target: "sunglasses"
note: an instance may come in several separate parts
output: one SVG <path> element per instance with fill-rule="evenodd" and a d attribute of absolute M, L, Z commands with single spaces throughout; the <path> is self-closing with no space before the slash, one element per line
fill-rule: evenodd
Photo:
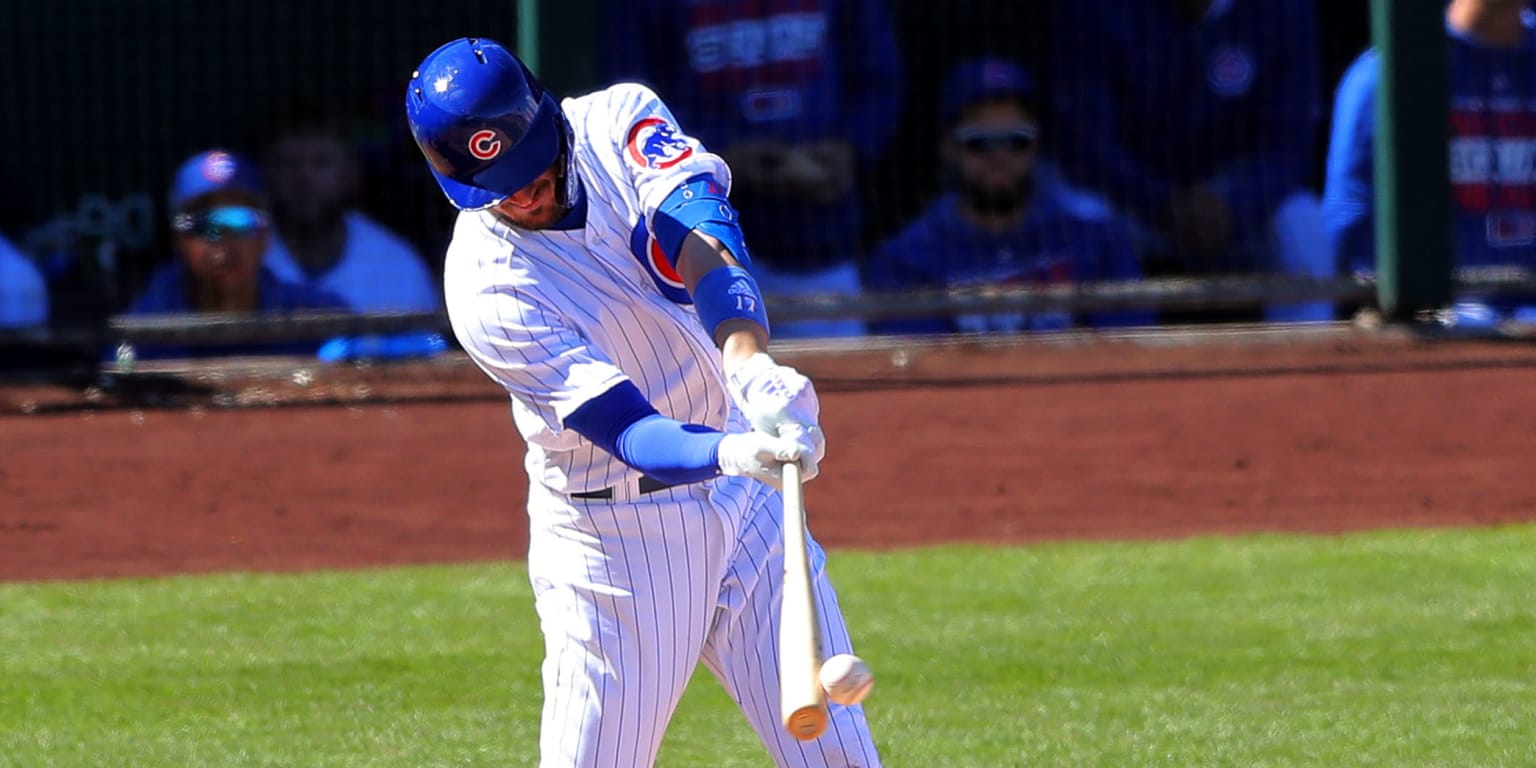
<path fill-rule="evenodd" d="M 1022 125 L 1017 127 L 1001 129 L 973 128 L 962 129 L 955 132 L 955 138 L 966 152 L 980 155 L 1004 150 L 1015 153 L 1023 153 L 1033 149 L 1037 142 L 1038 128 L 1033 125 Z"/>
<path fill-rule="evenodd" d="M 217 242 L 227 238 L 232 239 L 255 237 L 265 231 L 268 224 L 266 215 L 260 210 L 244 206 L 220 206 L 205 211 L 179 213 L 173 218 L 172 229 L 177 232 L 213 242 Z"/>

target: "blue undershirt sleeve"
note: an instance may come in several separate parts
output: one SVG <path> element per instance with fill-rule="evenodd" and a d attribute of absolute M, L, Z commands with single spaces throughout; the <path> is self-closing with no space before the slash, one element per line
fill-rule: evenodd
<path fill-rule="evenodd" d="M 657 480 L 672 484 L 685 484 L 711 479 L 719 474 L 718 449 L 723 433 L 702 425 L 681 422 L 659 414 L 631 382 L 624 381 L 580 406 L 564 420 L 565 426 L 576 431 L 627 465 Z"/>
<path fill-rule="evenodd" d="M 1368 51 L 1356 59 L 1341 79 L 1336 92 L 1325 170 L 1325 179 L 1322 206 L 1325 224 L 1336 262 L 1344 271 L 1354 273 L 1375 271 L 1374 187 L 1374 141 L 1375 93 L 1379 76 L 1379 61 L 1374 51 Z"/>

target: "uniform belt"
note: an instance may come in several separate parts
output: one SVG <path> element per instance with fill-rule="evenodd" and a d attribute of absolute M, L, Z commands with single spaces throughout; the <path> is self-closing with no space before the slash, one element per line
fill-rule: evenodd
<path fill-rule="evenodd" d="M 638 488 L 640 494 L 647 494 L 672 487 L 676 484 L 667 483 L 648 476 L 642 476 L 639 481 Z M 610 500 L 614 498 L 616 493 L 616 488 L 611 486 L 606 488 L 592 491 L 573 493 L 569 494 L 570 498 L 581 499 L 593 499 Z"/>

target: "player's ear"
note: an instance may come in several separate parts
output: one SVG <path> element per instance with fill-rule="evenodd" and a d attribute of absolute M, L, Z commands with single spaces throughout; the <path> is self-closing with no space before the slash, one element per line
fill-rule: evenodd
<path fill-rule="evenodd" d="M 538 198 L 533 192 L 534 185 L 530 185 L 506 197 L 499 203 L 497 207 L 508 207 L 524 211 L 534 208 L 538 203 Z"/>

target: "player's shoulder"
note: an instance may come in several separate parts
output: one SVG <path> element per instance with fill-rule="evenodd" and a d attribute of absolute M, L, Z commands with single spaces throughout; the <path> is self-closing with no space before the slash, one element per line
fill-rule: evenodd
<path fill-rule="evenodd" d="M 577 121 L 606 118 L 615 121 L 622 121 L 628 118 L 647 114 L 664 105 L 661 99 L 650 87 L 638 82 L 619 82 L 581 96 L 567 99 L 565 105 L 568 116 Z"/>
<path fill-rule="evenodd" d="M 487 211 L 460 211 L 455 218 L 446 253 L 462 262 L 476 264 L 503 261 L 511 254 L 511 245 L 498 235 L 492 218 L 494 214 Z"/>
<path fill-rule="evenodd" d="M 457 217 L 444 259 L 445 281 L 451 279 L 472 291 L 478 291 L 491 284 L 513 286 L 544 291 L 536 287 L 547 281 L 541 279 L 541 275 L 549 266 L 549 246 L 540 244 L 541 233 L 523 231 L 500 222 L 491 211 L 463 211 Z"/>
<path fill-rule="evenodd" d="M 521 325 L 521 315 L 532 307 L 558 303 L 559 297 L 551 294 L 553 288 L 541 277 L 539 265 L 519 246 L 517 233 L 494 223 L 492 213 L 482 212 L 460 212 L 443 260 L 443 289 L 450 315 L 460 319 L 473 317 L 495 324 L 514 326 Z"/>

